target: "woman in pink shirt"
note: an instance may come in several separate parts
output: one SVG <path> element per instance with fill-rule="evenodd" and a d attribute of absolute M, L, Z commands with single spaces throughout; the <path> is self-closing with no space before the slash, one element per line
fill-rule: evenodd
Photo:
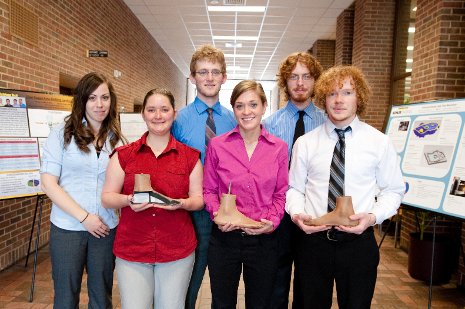
<path fill-rule="evenodd" d="M 245 300 L 247 308 L 268 308 L 274 282 L 277 265 L 277 240 L 274 233 L 284 215 L 285 195 L 288 185 L 288 156 L 287 143 L 268 133 L 260 124 L 267 106 L 267 100 L 261 84 L 251 80 L 241 81 L 234 89 L 231 98 L 231 103 L 238 126 L 230 132 L 214 138 L 210 142 L 207 149 L 204 170 L 204 198 L 206 209 L 211 215 L 212 219 L 217 215 L 222 194 L 228 192 L 228 188 L 231 183 L 230 193 L 236 195 L 237 209 L 246 216 L 256 221 L 262 222 L 262 228 L 241 228 L 230 223 L 222 224 L 214 224 L 209 247 L 208 260 L 212 298 L 212 308 L 236 308 L 237 290 L 242 268 L 245 287 Z"/>

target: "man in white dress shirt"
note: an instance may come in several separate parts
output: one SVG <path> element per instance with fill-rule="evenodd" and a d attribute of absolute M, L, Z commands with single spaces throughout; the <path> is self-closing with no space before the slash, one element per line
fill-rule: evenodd
<path fill-rule="evenodd" d="M 399 164 L 399 158 L 392 144 L 387 136 L 376 129 L 361 121 L 357 116 L 363 113 L 369 98 L 370 92 L 363 73 L 357 68 L 352 66 L 338 66 L 325 71 L 317 82 L 315 88 L 315 103 L 325 109 L 328 119 L 324 124 L 299 138 L 294 146 L 289 177 L 289 190 L 287 194 L 286 209 L 293 221 L 302 231 L 298 238 L 295 268 L 303 301 L 302 308 L 331 308 L 332 302 L 333 285 L 336 281 L 338 304 L 339 308 L 370 308 L 376 281 L 379 253 L 372 226 L 383 221 L 396 213 L 402 199 L 405 188 Z M 359 221 L 357 226 L 309 226 L 304 224 L 304 220 L 321 217 L 328 213 L 328 195 L 330 176 L 330 168 L 336 144 L 339 139 L 335 129 L 346 130 L 342 142 L 345 146 L 344 180 L 343 185 L 344 195 L 351 196 L 355 213 L 350 219 Z"/>

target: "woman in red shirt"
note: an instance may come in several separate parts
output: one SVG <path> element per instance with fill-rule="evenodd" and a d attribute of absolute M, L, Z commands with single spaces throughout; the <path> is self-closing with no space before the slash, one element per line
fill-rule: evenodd
<path fill-rule="evenodd" d="M 128 145 L 117 148 L 111 158 L 107 171 L 107 176 L 102 195 L 103 207 L 121 209 L 121 217 L 115 240 L 113 251 L 116 256 L 116 265 L 122 308 L 183 308 L 194 261 L 195 250 L 197 243 L 192 223 L 188 211 L 198 210 L 203 207 L 202 188 L 202 166 L 199 159 L 199 151 L 181 143 L 174 139 L 170 132 L 176 114 L 173 95 L 167 89 L 152 89 L 144 98 L 142 116 L 147 125 L 148 131 L 138 140 Z M 147 203 L 137 204 L 131 202 L 136 174 L 149 174 L 152 188 L 159 193 L 179 201 L 178 205 L 168 206 Z"/>

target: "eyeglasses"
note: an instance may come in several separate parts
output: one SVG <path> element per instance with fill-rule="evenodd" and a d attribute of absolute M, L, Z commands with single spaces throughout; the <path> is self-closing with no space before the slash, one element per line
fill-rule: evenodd
<path fill-rule="evenodd" d="M 295 74 L 291 74 L 289 78 L 289 80 L 294 81 L 298 81 L 301 77 L 303 81 L 308 81 L 312 79 L 313 79 L 312 75 L 308 73 L 306 74 L 301 75 Z"/>
<path fill-rule="evenodd" d="M 342 89 L 338 91 L 333 91 L 328 94 L 327 97 L 330 98 L 335 98 L 339 95 L 343 97 L 347 97 L 351 96 L 355 94 L 355 90 L 351 89 Z"/>
<path fill-rule="evenodd" d="M 205 70 L 195 71 L 195 73 L 202 77 L 207 77 L 210 72 L 212 75 L 212 76 L 216 77 L 220 76 L 223 72 L 220 70 L 215 69 L 210 71 L 209 70 Z"/>

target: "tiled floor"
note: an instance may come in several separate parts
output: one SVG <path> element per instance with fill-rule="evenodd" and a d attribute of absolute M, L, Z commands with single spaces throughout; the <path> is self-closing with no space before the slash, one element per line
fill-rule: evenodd
<path fill-rule="evenodd" d="M 412 279 L 407 273 L 407 254 L 399 249 L 394 249 L 393 238 L 388 236 L 383 243 L 381 250 L 381 261 L 379 266 L 378 279 L 374 297 L 371 308 L 428 308 L 428 287 L 425 283 Z M 27 268 L 24 267 L 24 261 L 0 273 L 0 308 L 52 308 L 53 294 L 50 260 L 48 256 L 48 249 L 45 247 L 39 251 L 33 303 L 29 302 L 33 259 L 31 257 Z M 433 286 L 432 308 L 465 308 L 465 293 L 457 289 L 452 281 L 449 285 Z M 208 275 L 206 275 L 200 291 L 197 308 L 204 309 L 210 308 L 211 298 Z M 238 303 L 237 308 L 245 308 L 244 301 L 244 291 L 242 283 L 239 288 Z M 120 308 L 119 295 L 116 282 L 115 282 L 113 299 L 115 308 Z M 81 309 L 86 308 L 87 301 L 85 284 L 83 284 L 83 293 L 81 293 Z M 337 308 L 335 297 L 333 308 Z"/>

